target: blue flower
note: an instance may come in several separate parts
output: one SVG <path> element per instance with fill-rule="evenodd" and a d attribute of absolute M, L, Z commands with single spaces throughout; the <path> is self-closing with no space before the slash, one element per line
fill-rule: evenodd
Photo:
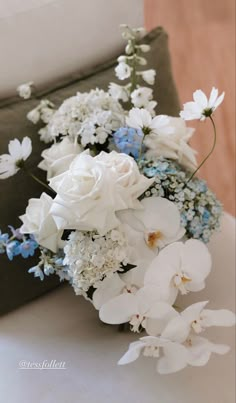
<path fill-rule="evenodd" d="M 39 266 L 35 266 L 31 268 L 28 271 L 28 273 L 33 273 L 34 275 L 34 277 L 39 277 L 42 282 L 44 279 L 44 274 L 40 267 Z"/>
<path fill-rule="evenodd" d="M 10 229 L 12 233 L 12 234 L 14 237 L 15 238 L 19 240 L 22 240 L 24 236 L 20 231 L 20 228 L 15 229 L 13 226 L 9 225 L 8 226 Z"/>
<path fill-rule="evenodd" d="M 13 260 L 13 257 L 18 255 L 20 254 L 19 249 L 20 242 L 15 240 L 11 241 L 6 244 L 6 253 L 8 257 L 9 260 Z"/>
<path fill-rule="evenodd" d="M 24 240 L 23 242 L 19 244 L 18 249 L 19 247 L 19 255 L 20 253 L 23 258 L 28 258 L 29 256 L 33 256 L 35 251 L 38 247 L 38 245 L 36 241 L 32 239 L 27 239 L 29 240 Z"/>
<path fill-rule="evenodd" d="M 9 235 L 6 233 L 2 233 L 0 229 L 0 254 L 1 254 L 5 253 L 6 245 L 7 242 L 9 238 Z"/>
<path fill-rule="evenodd" d="M 144 149 L 144 147 L 142 144 L 143 139 L 144 135 L 141 129 L 127 128 L 124 127 L 119 129 L 113 134 L 114 140 L 114 142 L 117 147 L 121 152 L 126 154 L 131 155 L 136 159 L 138 159 L 140 155 L 140 149 L 142 153 Z"/>

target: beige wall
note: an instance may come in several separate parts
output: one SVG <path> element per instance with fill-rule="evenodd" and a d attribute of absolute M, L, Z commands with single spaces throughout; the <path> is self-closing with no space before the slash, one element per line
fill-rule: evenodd
<path fill-rule="evenodd" d="M 168 32 L 174 73 L 180 96 L 181 102 L 189 101 L 192 97 L 192 92 L 199 87 L 208 93 L 213 85 L 226 93 L 225 101 L 215 115 L 218 132 L 218 140 L 216 149 L 213 156 L 200 171 L 201 177 L 206 178 L 213 189 L 224 204 L 226 210 L 235 215 L 235 0 L 145 0 L 145 19 L 147 28 L 150 29 L 157 25 L 163 25 Z M 212 134 L 209 122 L 203 123 L 194 124 L 197 129 L 193 145 L 199 152 L 199 160 L 204 158 L 211 146 Z"/>

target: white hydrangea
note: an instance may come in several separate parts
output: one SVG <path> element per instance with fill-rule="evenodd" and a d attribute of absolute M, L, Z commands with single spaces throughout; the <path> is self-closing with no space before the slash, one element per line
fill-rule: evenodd
<path fill-rule="evenodd" d="M 96 287 L 103 278 L 111 276 L 114 273 L 118 271 L 122 271 L 122 265 L 127 265 L 128 247 L 125 236 L 120 229 L 113 229 L 104 236 L 97 235 L 95 232 L 87 232 L 75 231 L 71 233 L 67 242 L 64 248 L 65 256 L 63 264 L 68 266 L 68 273 L 71 279 L 74 290 L 77 295 L 82 295 L 86 296 L 86 293 L 91 286 Z"/>
<path fill-rule="evenodd" d="M 117 129 L 124 124 L 124 111 L 118 100 L 114 99 L 109 93 L 99 89 L 95 89 L 87 93 L 78 93 L 74 96 L 65 100 L 55 113 L 48 125 L 48 132 L 51 138 L 52 139 L 60 135 L 68 135 L 73 139 L 80 136 L 80 143 L 84 146 L 97 143 L 104 144 L 107 138 L 112 131 Z"/>

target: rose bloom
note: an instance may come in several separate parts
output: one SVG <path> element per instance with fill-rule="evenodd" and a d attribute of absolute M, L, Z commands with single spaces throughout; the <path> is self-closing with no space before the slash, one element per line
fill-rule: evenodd
<path fill-rule="evenodd" d="M 52 204 L 51 212 L 59 229 L 74 229 L 87 231 L 96 230 L 102 235 L 119 225 L 119 221 L 114 212 L 134 206 L 138 203 L 136 198 L 150 186 L 150 181 L 140 174 L 137 166 L 134 160 L 130 157 L 124 154 L 119 154 L 114 151 L 109 154 L 102 152 L 99 156 L 95 157 L 90 156 L 86 150 L 74 159 L 67 171 L 62 174 L 55 177 L 50 180 L 50 186 L 58 193 Z"/>
<path fill-rule="evenodd" d="M 58 251 L 58 247 L 62 246 L 63 241 L 61 241 L 62 231 L 58 231 L 54 219 L 50 213 L 50 209 L 52 205 L 53 200 L 50 196 L 43 192 L 39 199 L 35 198 L 31 198 L 28 203 L 25 214 L 19 217 L 23 223 L 19 231 L 24 234 L 33 234 L 37 242 L 42 246 L 54 252 Z"/>
<path fill-rule="evenodd" d="M 117 153 L 115 150 L 110 153 L 101 152 L 95 159 L 104 165 L 114 173 L 116 180 L 117 189 L 121 197 L 123 206 L 122 209 L 133 208 L 140 208 L 140 204 L 137 198 L 142 195 L 147 188 L 151 186 L 154 180 L 152 179 L 148 179 L 143 175 L 140 174 L 137 164 L 134 159 L 126 154 L 121 153 Z"/>
<path fill-rule="evenodd" d="M 67 136 L 59 143 L 53 144 L 51 147 L 43 151 L 42 154 L 43 160 L 39 163 L 38 167 L 43 170 L 47 171 L 47 178 L 48 180 L 55 176 L 60 174 L 66 171 L 69 167 L 71 163 L 76 156 L 81 153 L 82 149 L 80 145 L 71 141 Z"/>

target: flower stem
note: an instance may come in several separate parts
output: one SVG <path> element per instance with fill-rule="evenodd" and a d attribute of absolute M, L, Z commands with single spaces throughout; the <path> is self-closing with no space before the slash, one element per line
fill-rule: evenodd
<path fill-rule="evenodd" d="M 213 144 L 210 151 L 201 163 L 192 174 L 186 183 L 185 186 L 188 184 L 198 171 L 203 165 L 207 160 L 213 152 L 215 148 L 217 136 L 216 133 L 216 128 L 215 123 L 212 117 L 213 116 L 209 116 L 210 119 L 213 127 L 214 137 Z"/>
<path fill-rule="evenodd" d="M 31 177 L 37 182 L 43 186 L 48 190 L 54 193 L 56 193 L 52 188 L 42 181 L 36 176 L 24 168 L 24 172 Z"/>

